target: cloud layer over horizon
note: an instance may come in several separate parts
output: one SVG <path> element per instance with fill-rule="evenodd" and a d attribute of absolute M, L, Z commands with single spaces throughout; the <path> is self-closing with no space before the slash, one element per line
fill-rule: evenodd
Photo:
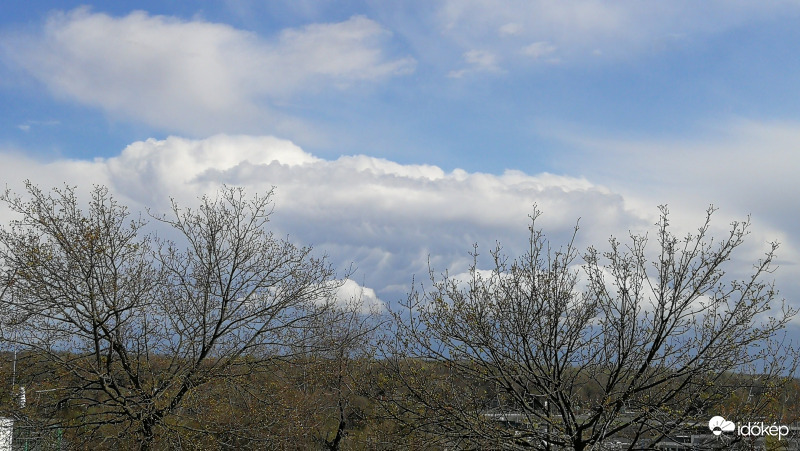
<path fill-rule="evenodd" d="M 117 156 L 90 161 L 58 160 L 44 163 L 9 153 L 2 154 L 6 163 L 0 174 L 13 190 L 20 191 L 22 174 L 46 189 L 55 179 L 87 189 L 86 180 L 106 185 L 136 210 L 167 211 L 171 197 L 183 205 L 194 205 L 199 194 L 214 192 L 223 184 L 245 187 L 250 193 L 266 192 L 275 187 L 276 210 L 271 220 L 275 233 L 301 243 L 314 245 L 318 252 L 328 254 L 339 269 L 355 264 L 354 280 L 364 289 L 365 302 L 373 306 L 395 302 L 405 295 L 413 278 L 426 280 L 429 262 L 436 271 L 448 270 L 458 274 L 468 267 L 473 243 L 479 243 L 483 267 L 488 267 L 488 252 L 498 241 L 512 257 L 526 247 L 528 218 L 535 203 L 543 213 L 536 226 L 542 227 L 556 246 L 566 244 L 579 217 L 578 248 L 594 245 L 602 249 L 610 235 L 624 239 L 628 231 L 643 232 L 650 229 L 657 218 L 657 201 L 645 193 L 615 191 L 588 179 L 544 173 L 532 175 L 510 169 L 502 174 L 471 173 L 458 169 L 448 172 L 432 165 L 407 165 L 362 155 L 343 156 L 333 161 L 315 157 L 289 141 L 267 136 L 219 135 L 200 140 L 172 137 L 162 140 L 151 139 L 131 144 Z M 785 239 L 789 231 L 771 225 L 765 215 L 755 218 L 754 232 L 740 254 L 744 262 L 758 259 L 768 239 Z M 672 207 L 677 230 L 682 233 L 702 224 L 702 204 L 699 209 L 691 202 L 678 202 Z M 779 275 L 785 283 L 797 275 L 795 242 L 785 242 L 781 254 L 786 264 Z M 729 218 L 743 219 L 735 204 L 725 205 L 714 221 L 714 233 L 725 232 Z M 792 292 L 797 288 L 790 284 L 785 288 Z"/>
<path fill-rule="evenodd" d="M 20 181 L 15 174 L 39 174 L 31 180 L 40 185 L 48 180 L 63 180 L 74 185 L 86 180 L 108 185 L 112 191 L 133 203 L 135 208 L 166 211 L 170 197 L 190 206 L 201 193 L 212 193 L 222 184 L 243 186 L 252 192 L 265 192 L 275 187 L 276 212 L 272 220 L 277 232 L 331 254 L 340 266 L 355 261 L 369 286 L 381 290 L 410 283 L 411 275 L 426 276 L 428 257 L 440 271 L 455 265 L 463 266 L 473 243 L 480 242 L 486 251 L 497 241 L 517 245 L 524 243 L 528 218 L 534 203 L 545 212 L 541 222 L 561 238 L 566 236 L 579 217 L 597 224 L 582 235 L 600 238 L 613 228 L 624 228 L 641 220 L 626 210 L 621 197 L 584 179 L 546 174 L 530 175 L 510 170 L 501 175 L 470 173 L 457 169 L 448 173 L 431 165 L 406 165 L 362 155 L 344 156 L 332 161 L 317 158 L 288 141 L 270 137 L 219 135 L 200 140 L 171 137 L 164 140 L 152 139 L 131 144 L 116 157 L 86 161 L 58 160 L 44 164 L 19 157 L 3 170 L 3 179 Z"/>
<path fill-rule="evenodd" d="M 433 2 L 259 2 L 247 0 L 214 3 L 138 2 L 135 10 L 120 2 L 87 7 L 70 0 L 54 11 L 51 4 L 0 4 L 0 71 L 0 151 L 2 180 L 17 192 L 26 177 L 45 188 L 65 182 L 87 189 L 90 184 L 105 184 L 133 208 L 165 211 L 171 196 L 186 206 L 225 183 L 264 193 L 275 187 L 274 231 L 329 254 L 338 267 L 358 266 L 347 293 L 360 292 L 373 305 L 402 299 L 412 279 L 425 280 L 429 261 L 436 271 L 464 272 L 476 241 L 484 258 L 498 240 L 512 256 L 526 246 L 528 216 L 535 204 L 544 212 L 539 224 L 557 245 L 567 241 L 579 217 L 578 245 L 604 247 L 610 234 L 619 238 L 653 229 L 660 204 L 669 204 L 672 222 L 681 235 L 699 227 L 708 203 L 720 207 L 713 220 L 714 233 L 724 233 L 730 222 L 752 216 L 752 229 L 734 269 L 744 272 L 772 240 L 780 241 L 778 284 L 792 303 L 800 304 L 800 236 L 796 233 L 800 127 L 800 91 L 796 90 L 799 0 L 737 1 L 711 0 L 700 7 L 686 0 L 656 1 L 437 0 Z"/>

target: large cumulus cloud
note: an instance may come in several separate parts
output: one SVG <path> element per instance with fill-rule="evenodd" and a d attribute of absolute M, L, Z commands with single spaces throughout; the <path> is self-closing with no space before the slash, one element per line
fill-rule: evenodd
<path fill-rule="evenodd" d="M 277 234 L 327 253 L 338 268 L 357 268 L 344 298 L 359 290 L 367 306 L 380 306 L 382 301 L 396 302 L 408 291 L 412 276 L 425 281 L 430 264 L 436 271 L 464 272 L 471 262 L 472 244 L 480 243 L 481 268 L 489 268 L 488 252 L 498 241 L 510 255 L 517 255 L 526 247 L 528 218 L 535 203 L 543 212 L 539 223 L 556 245 L 567 242 L 579 217 L 578 248 L 594 245 L 602 249 L 610 234 L 624 240 L 628 233 L 652 230 L 659 202 L 671 202 L 673 225 L 680 235 L 700 227 L 708 201 L 723 207 L 715 216 L 712 233 L 725 234 L 729 221 L 743 219 L 749 211 L 754 213 L 752 232 L 732 266 L 731 275 L 741 275 L 764 251 L 769 240 L 782 241 L 778 286 L 790 300 L 799 291 L 797 242 L 791 221 L 797 213 L 788 206 L 797 187 L 789 176 L 796 134 L 787 125 L 740 123 L 727 144 L 627 142 L 571 134 L 575 146 L 588 148 L 572 167 L 589 178 L 509 170 L 499 175 L 459 170 L 447 171 L 436 166 L 403 164 L 362 155 L 343 156 L 333 161 L 316 157 L 289 141 L 272 137 L 218 135 L 199 140 L 176 137 L 132 143 L 115 156 L 91 161 L 73 160 L 35 161 L 12 151 L 4 151 L 0 175 L 10 189 L 19 191 L 24 176 L 45 187 L 67 182 L 87 191 L 92 183 L 105 184 L 135 209 L 165 212 L 172 197 L 183 205 L 193 205 L 199 195 L 216 191 L 223 184 L 243 186 L 251 193 L 273 190 L 276 207 L 271 224 Z M 771 145 L 755 161 L 746 150 L 759 143 Z M 603 163 L 610 157 L 617 163 L 611 167 Z M 679 164 L 674 158 L 695 162 Z M 759 194 L 769 198 L 758 204 Z"/>
<path fill-rule="evenodd" d="M 213 192 L 222 184 L 245 186 L 249 192 L 275 190 L 276 211 L 272 223 L 276 233 L 305 244 L 312 244 L 329 255 L 340 268 L 353 262 L 357 268 L 355 279 L 382 297 L 403 296 L 414 274 L 426 278 L 429 260 L 436 269 L 462 271 L 467 267 L 472 243 L 480 243 L 485 254 L 498 240 L 513 254 L 526 244 L 528 217 L 535 203 L 544 211 L 541 223 L 557 241 L 567 239 L 580 216 L 583 230 L 579 236 L 582 244 L 604 240 L 612 232 L 645 226 L 652 221 L 651 212 L 642 214 L 628 210 L 622 197 L 585 179 L 547 174 L 531 175 L 511 170 L 499 175 L 444 170 L 430 165 L 405 165 L 382 159 L 358 155 L 329 160 L 317 158 L 288 141 L 268 137 L 218 135 L 201 140 L 172 137 L 162 140 L 152 139 L 131 144 L 115 157 L 90 161 L 33 162 L 23 157 L 4 157 L 9 163 L 1 174 L 17 190 L 21 174 L 28 174 L 34 181 L 45 186 L 57 179 L 84 186 L 87 180 L 107 184 L 135 208 L 165 211 L 171 197 L 183 204 L 193 204 L 199 194 Z"/>

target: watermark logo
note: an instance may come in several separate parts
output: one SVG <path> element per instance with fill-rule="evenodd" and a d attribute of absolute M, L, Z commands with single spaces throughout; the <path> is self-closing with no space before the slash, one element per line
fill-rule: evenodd
<path fill-rule="evenodd" d="M 735 424 L 731 421 L 726 420 L 721 416 L 714 416 L 709 421 L 709 428 L 714 435 L 718 436 L 725 432 L 732 432 L 736 431 L 739 436 L 753 436 L 757 437 L 764 436 L 776 436 L 780 440 L 789 435 L 789 427 L 785 425 L 780 425 L 774 424 L 770 425 L 766 425 L 762 422 L 749 422 L 745 424 Z"/>
<path fill-rule="evenodd" d="M 709 428 L 713 434 L 718 436 L 725 432 L 730 432 L 734 431 L 736 427 L 734 423 L 730 421 L 725 420 L 722 416 L 715 416 L 710 419 L 709 424 Z"/>

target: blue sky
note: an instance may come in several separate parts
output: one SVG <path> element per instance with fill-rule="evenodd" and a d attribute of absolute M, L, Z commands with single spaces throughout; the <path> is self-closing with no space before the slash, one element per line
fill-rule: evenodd
<path fill-rule="evenodd" d="M 798 172 L 800 165 L 800 57 L 800 1 L 564 1 L 269 1 L 226 1 L 112 2 L 89 4 L 54 1 L 3 2 L 0 8 L 0 177 L 13 189 L 26 177 L 42 185 L 104 183 L 134 206 L 162 208 L 168 195 L 188 202 L 224 182 L 261 190 L 276 186 L 275 229 L 325 252 L 342 268 L 352 261 L 357 266 L 356 281 L 390 304 L 403 296 L 413 274 L 426 274 L 428 258 L 439 269 L 464 270 L 472 243 L 505 242 L 510 252 L 525 239 L 527 214 L 535 202 L 544 210 L 544 224 L 555 237 L 563 237 L 581 216 L 581 244 L 601 244 L 610 235 L 645 230 L 655 222 L 658 204 L 669 204 L 679 230 L 699 227 L 705 207 L 712 202 L 720 208 L 715 223 L 722 232 L 730 221 L 752 213 L 753 232 L 741 255 L 742 261 L 756 259 L 768 240 L 781 240 L 779 286 L 791 303 L 799 305 Z"/>

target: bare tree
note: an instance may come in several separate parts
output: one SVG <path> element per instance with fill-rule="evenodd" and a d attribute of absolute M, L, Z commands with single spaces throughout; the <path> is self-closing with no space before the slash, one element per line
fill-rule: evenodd
<path fill-rule="evenodd" d="M 145 234 L 146 221 L 133 216 L 102 187 L 94 188 L 86 211 L 82 210 L 73 188 L 68 187 L 47 193 L 28 183 L 25 198 L 7 192 L 0 198 L 19 218 L 0 231 L 0 257 L 4 294 L 0 303 L 0 343 L 20 349 L 29 360 L 29 367 L 43 370 L 35 379 L 53 389 L 39 398 L 52 412 L 80 409 L 79 416 L 61 415 L 58 420 L 95 445 L 138 442 L 142 450 L 180 437 L 180 431 L 198 428 L 184 402 L 205 385 L 228 383 L 234 385 L 248 373 L 269 367 L 264 363 L 297 352 L 299 337 L 314 337 L 302 329 L 319 326 L 319 318 L 330 310 L 335 275 L 326 260 L 311 257 L 311 250 L 274 237 L 266 228 L 272 210 L 271 193 L 247 198 L 241 189 L 225 188 L 214 197 L 202 197 L 196 210 L 173 205 L 172 214 L 156 217 L 181 237 L 176 243 Z"/>
<path fill-rule="evenodd" d="M 733 392 L 751 389 L 761 395 L 778 390 L 796 366 L 794 351 L 780 342 L 781 331 L 796 311 L 784 306 L 771 282 L 763 280 L 770 274 L 777 244 L 773 244 L 742 280 L 725 275 L 732 255 L 748 233 L 749 221 L 732 223 L 729 235 L 716 239 L 708 235 L 713 207 L 697 232 L 678 239 L 670 230 L 667 207 L 663 207 L 651 247 L 647 235 L 632 235 L 627 246 L 613 238 L 606 253 L 589 247 L 581 263 L 574 239 L 562 247 L 552 247 L 535 224 L 539 211 L 532 215 L 528 249 L 516 259 L 508 259 L 499 246 L 492 252 L 493 270 L 479 271 L 476 246 L 469 280 L 463 281 L 431 272 L 431 287 L 414 287 L 402 311 L 396 312 L 396 332 L 386 363 L 395 395 L 385 403 L 389 413 L 436 444 L 461 448 L 601 449 L 612 440 L 623 449 L 648 449 L 686 427 L 706 427 L 712 409 L 736 409 L 732 411 L 714 411 L 731 419 L 769 419 L 768 396 L 745 397 L 734 406 L 721 403 Z"/>
<path fill-rule="evenodd" d="M 337 315 L 334 322 L 325 318 L 326 326 L 319 338 L 328 344 L 323 351 L 312 356 L 312 377 L 321 394 L 318 404 L 324 420 L 315 432 L 316 441 L 329 451 L 349 449 L 345 444 L 352 441 L 348 436 L 356 427 L 364 425 L 373 413 L 367 410 L 374 391 L 370 383 L 375 356 L 375 336 L 382 320 L 379 311 L 364 312 L 359 298 L 353 298 L 347 315 Z"/>
<path fill-rule="evenodd" d="M 372 338 L 380 324 L 380 315 L 366 312 L 356 301 L 327 311 L 316 318 L 317 323 L 307 331 L 314 337 L 298 341 L 298 346 L 305 346 L 307 350 L 298 350 L 296 358 L 269 362 L 270 370 L 259 374 L 242 374 L 237 384 L 214 384 L 191 398 L 191 407 L 198 406 L 196 418 L 198 429 L 220 431 L 215 443 L 204 442 L 206 448 L 230 447 L 238 449 L 248 447 L 275 449 L 324 449 L 329 450 L 352 449 L 366 441 L 364 434 L 374 420 L 370 399 L 373 389 L 369 383 L 374 364 L 374 343 Z M 209 405 L 212 409 L 201 409 Z"/>

